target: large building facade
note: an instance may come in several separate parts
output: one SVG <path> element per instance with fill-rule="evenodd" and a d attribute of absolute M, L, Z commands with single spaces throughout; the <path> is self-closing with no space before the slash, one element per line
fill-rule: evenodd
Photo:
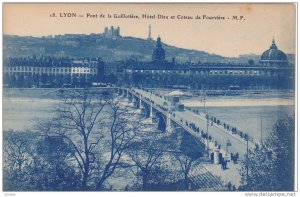
<path fill-rule="evenodd" d="M 180 86 L 184 86 L 202 89 L 227 89 L 233 86 L 238 86 L 243 89 L 274 88 L 284 88 L 289 89 L 294 87 L 294 66 L 289 63 L 285 54 L 277 48 L 274 39 L 269 49 L 262 53 L 260 61 L 256 63 L 250 59 L 248 64 L 213 63 L 185 64 L 177 64 L 174 58 L 169 62 L 165 60 L 165 51 L 162 47 L 160 37 L 158 37 L 156 47 L 154 48 L 151 62 L 131 62 L 126 65 L 124 71 L 124 81 L 132 85 L 136 85 L 156 87 L 160 87 L 164 86 L 169 87 Z"/>
<path fill-rule="evenodd" d="M 94 82 L 99 82 L 103 77 L 103 71 L 104 67 L 101 59 L 91 59 L 87 58 L 77 59 L 60 58 L 42 57 L 38 59 L 34 57 L 32 58 L 9 58 L 4 60 L 3 74 L 4 82 L 4 86 L 9 87 L 81 87 L 90 86 Z"/>

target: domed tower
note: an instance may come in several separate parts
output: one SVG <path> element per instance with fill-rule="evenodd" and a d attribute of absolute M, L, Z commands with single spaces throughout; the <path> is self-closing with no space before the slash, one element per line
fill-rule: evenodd
<path fill-rule="evenodd" d="M 270 49 L 266 50 L 261 56 L 260 63 L 266 66 L 281 66 L 288 65 L 288 62 L 287 57 L 285 53 L 278 49 L 275 43 L 275 40 L 273 39 L 271 44 Z"/>
<path fill-rule="evenodd" d="M 161 61 L 165 60 L 165 50 L 162 48 L 161 39 L 159 36 L 157 39 L 156 47 L 153 52 L 152 59 L 154 61 Z"/>

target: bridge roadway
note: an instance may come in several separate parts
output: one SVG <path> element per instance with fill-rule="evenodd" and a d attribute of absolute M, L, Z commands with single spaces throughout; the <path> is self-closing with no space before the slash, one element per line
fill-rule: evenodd
<path fill-rule="evenodd" d="M 231 153 L 239 153 L 240 157 L 246 153 L 247 148 L 247 144 L 246 140 L 242 139 L 237 135 L 233 134 L 229 131 L 225 130 L 221 125 L 213 124 L 213 126 L 209 120 L 208 133 L 212 138 L 212 142 L 209 146 L 211 150 L 215 141 L 221 146 L 221 151 L 224 155 L 226 152 L 226 145 L 229 139 L 231 144 L 228 148 L 228 156 Z M 205 118 L 205 114 L 198 115 L 191 112 L 187 110 L 183 111 L 172 111 L 172 113 L 175 113 L 175 118 L 173 115 L 169 116 L 171 120 L 190 133 L 202 142 L 205 143 L 204 139 L 201 136 L 201 132 L 197 133 L 187 126 L 185 124 L 186 120 L 189 123 L 194 123 L 196 127 L 198 127 L 206 133 L 207 131 L 207 121 Z M 150 100 L 155 103 L 151 106 L 161 113 L 167 116 L 169 112 L 162 109 L 158 106 L 164 106 L 164 102 L 171 106 L 170 102 L 164 99 L 149 92 L 139 89 L 131 89 L 129 91 L 137 96 L 141 96 L 142 100 L 150 106 Z M 248 144 L 251 149 L 255 147 L 254 143 L 249 141 Z"/>

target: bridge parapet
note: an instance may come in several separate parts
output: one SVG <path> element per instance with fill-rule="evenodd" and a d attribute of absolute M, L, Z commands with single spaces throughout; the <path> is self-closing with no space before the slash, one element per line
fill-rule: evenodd
<path fill-rule="evenodd" d="M 154 109 L 165 117 L 166 129 L 168 132 L 172 132 L 172 128 L 171 125 L 177 125 L 182 128 L 196 138 L 207 147 L 210 151 L 214 151 L 216 146 L 217 147 L 222 144 L 219 151 L 223 156 L 228 155 L 228 152 L 226 148 L 226 143 L 223 143 L 224 139 L 230 139 L 233 145 L 237 147 L 231 149 L 234 153 L 239 152 L 240 154 L 244 154 L 246 149 L 246 142 L 236 134 L 232 134 L 223 128 L 222 122 L 216 119 L 208 120 L 213 123 L 212 127 L 219 132 L 214 131 L 214 134 L 209 134 L 213 137 L 207 138 L 210 136 L 204 136 L 203 133 L 204 128 L 200 120 L 202 118 L 200 117 L 190 119 L 193 124 L 193 120 L 197 128 L 190 128 L 190 125 L 185 125 L 181 118 L 186 115 L 190 115 L 195 116 L 195 114 L 185 114 L 189 111 L 184 112 L 184 114 L 180 115 L 181 112 L 176 112 L 176 118 L 174 112 L 171 112 L 162 105 L 163 102 L 165 102 L 161 96 L 148 91 L 144 91 L 132 89 L 128 88 L 127 91 L 134 97 L 138 99 L 145 104 L 149 106 L 150 110 L 154 110 Z M 254 143 L 249 143 L 249 148 L 254 147 Z M 190 116 L 186 116 L 187 120 L 189 120 Z M 200 121 L 199 122 L 195 122 L 196 119 Z M 198 131 L 199 127 L 201 132 Z M 167 127 L 168 124 L 171 127 Z M 216 137 L 215 139 L 215 135 L 219 135 Z M 234 127 L 230 127 L 230 129 Z M 217 143 L 216 138 L 218 141 Z M 214 138 L 214 140 L 211 139 Z"/>

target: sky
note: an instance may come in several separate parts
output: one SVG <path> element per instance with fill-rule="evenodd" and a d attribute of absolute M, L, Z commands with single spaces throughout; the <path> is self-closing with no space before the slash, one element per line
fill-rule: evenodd
<path fill-rule="evenodd" d="M 105 26 L 119 26 L 121 35 L 143 38 L 147 38 L 149 25 L 151 25 L 152 35 L 154 39 L 159 35 L 164 43 L 182 48 L 199 50 L 228 57 L 236 57 L 242 54 L 261 54 L 270 47 L 272 40 L 274 36 L 278 48 L 286 53 L 295 53 L 296 41 L 296 5 L 291 3 L 287 4 L 197 4 L 173 4 L 169 3 L 161 4 L 138 4 L 130 3 L 124 4 L 66 3 L 53 3 L 49 4 L 43 3 L 3 3 L 3 34 L 26 36 L 42 36 L 64 34 L 79 34 L 102 33 Z M 139 19 L 114 18 L 115 14 L 119 15 L 124 14 L 128 15 L 132 14 L 139 17 Z M 75 13 L 77 17 L 63 17 L 65 13 Z M 193 17 L 193 19 L 183 19 L 177 18 L 179 15 Z M 147 18 L 142 18 L 143 15 L 155 15 L 155 19 Z M 210 19 L 207 17 L 224 17 L 226 20 Z M 168 19 L 158 18 L 158 15 L 168 16 Z M 242 20 L 233 20 L 234 15 Z M 92 18 L 86 15 L 98 15 Z M 106 18 L 100 18 L 101 13 Z M 196 19 L 197 14 L 202 19 Z M 109 13 L 113 18 L 108 18 Z M 208 16 L 203 20 L 203 15 Z M 54 13 L 56 17 L 51 17 Z M 171 16 L 175 17 L 173 20 Z"/>

